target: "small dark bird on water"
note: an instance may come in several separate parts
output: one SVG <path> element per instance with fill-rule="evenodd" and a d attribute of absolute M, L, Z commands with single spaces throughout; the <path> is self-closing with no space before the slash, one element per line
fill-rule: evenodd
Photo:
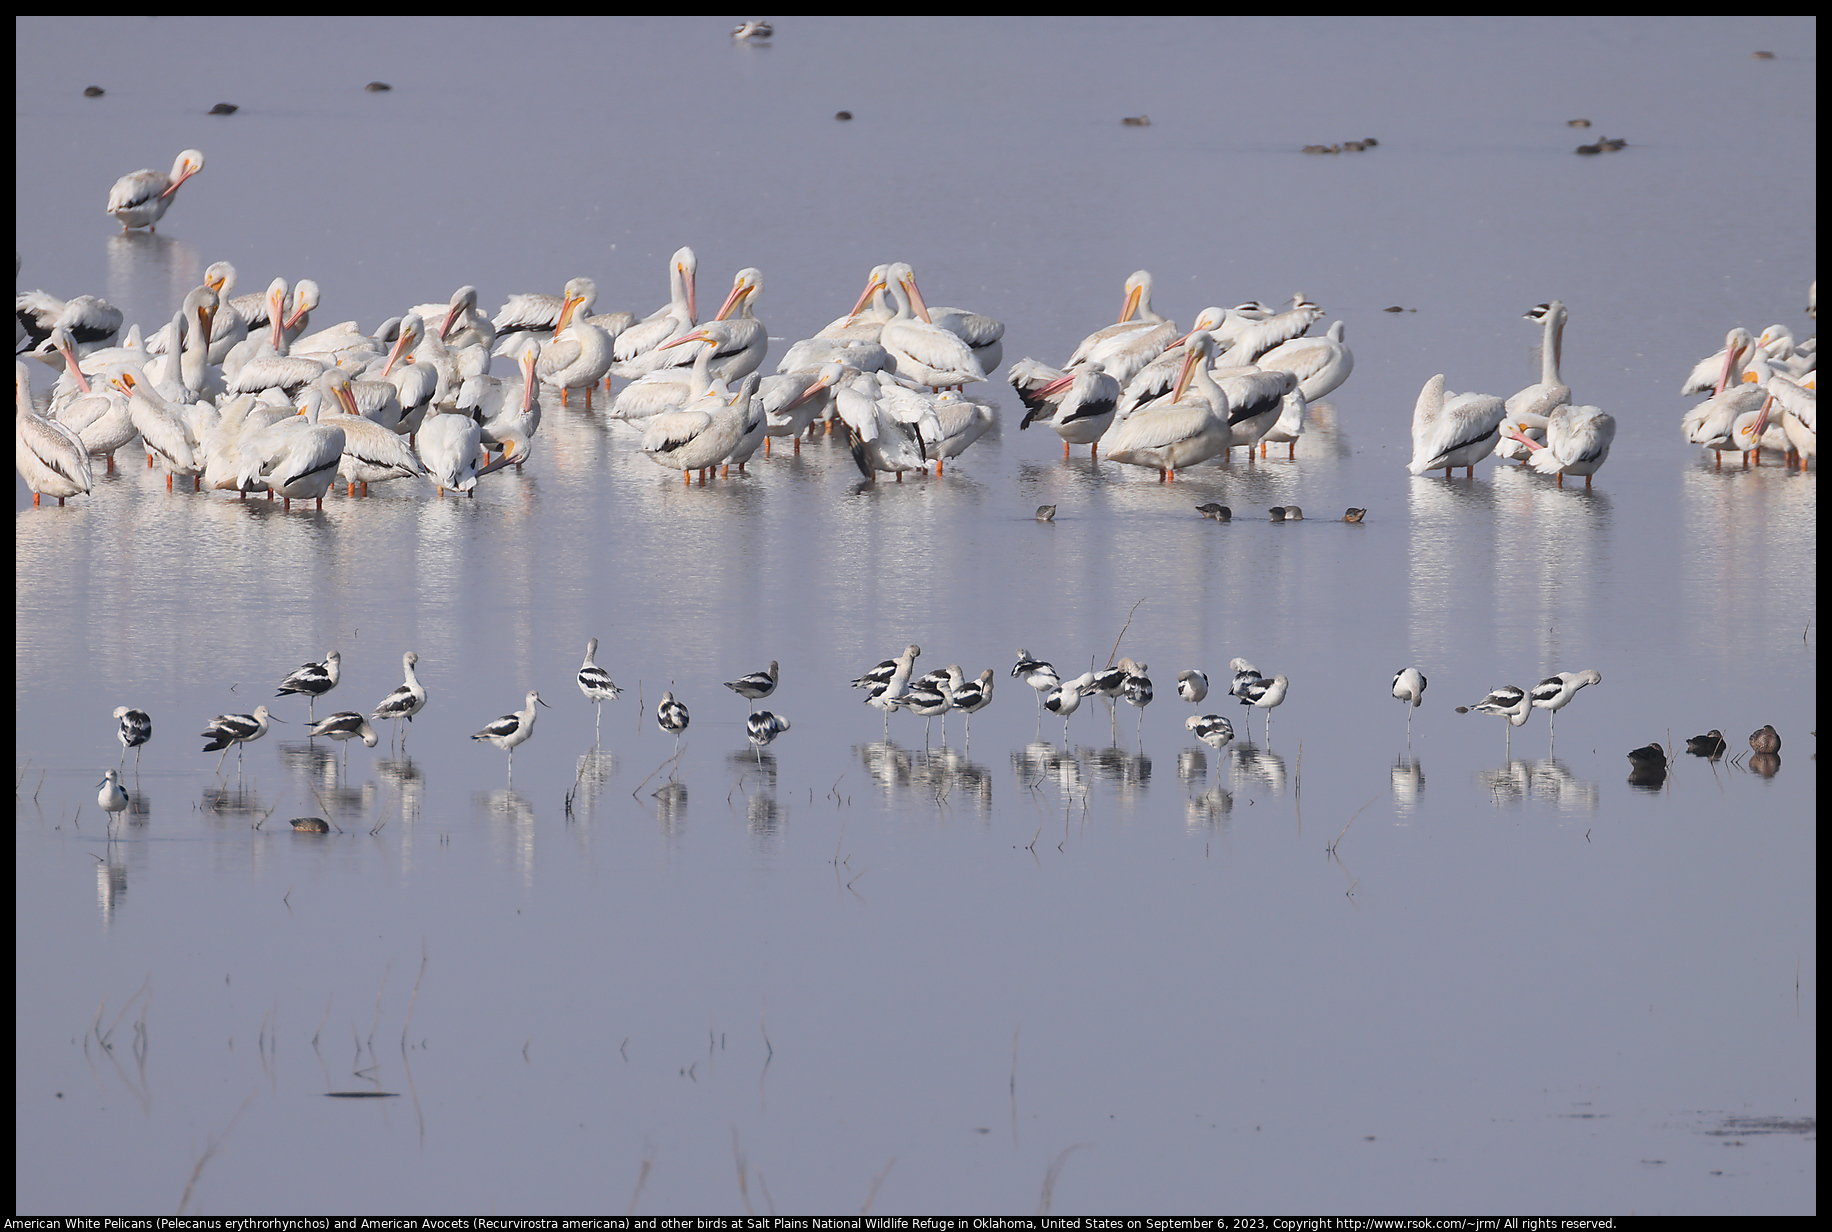
<path fill-rule="evenodd" d="M 321 834 L 330 832 L 328 824 L 324 819 L 315 817 L 300 817 L 291 819 L 290 824 L 296 831 Z"/>
<path fill-rule="evenodd" d="M 237 112 L 239 109 L 238 105 L 224 102 L 219 102 L 207 113 L 213 115 L 231 115 Z"/>
<path fill-rule="evenodd" d="M 1269 520 L 1273 523 L 1281 523 L 1287 520 L 1287 511 L 1285 507 L 1273 507 L 1270 511 L 1270 515 Z"/>
<path fill-rule="evenodd" d="M 367 92 L 386 92 L 392 90 L 392 86 L 388 83 L 380 81 L 372 81 L 364 87 Z"/>
<path fill-rule="evenodd" d="M 1664 750 L 1657 744 L 1651 744 L 1630 751 L 1627 755 L 1636 768 L 1646 767 L 1665 769 L 1667 762 Z"/>
<path fill-rule="evenodd" d="M 1586 128 L 1591 127 L 1591 120 L 1580 118 L 1567 121 L 1568 125 L 1572 127 Z"/>
<path fill-rule="evenodd" d="M 847 110 L 842 110 L 835 113 L 835 120 L 843 122 L 853 120 L 853 113 Z"/>
<path fill-rule="evenodd" d="M 1752 751 L 1759 754 L 1773 754 L 1779 752 L 1782 744 L 1781 739 L 1773 725 L 1766 725 L 1750 735 L 1749 742 Z"/>
<path fill-rule="evenodd" d="M 1299 521 L 1303 520 L 1303 514 L 1301 508 L 1295 505 L 1284 506 L 1284 520 L 1289 521 Z"/>
<path fill-rule="evenodd" d="M 1348 523 L 1358 524 L 1362 522 L 1367 512 L 1365 508 L 1350 507 L 1346 511 L 1342 519 L 1343 522 Z"/>
<path fill-rule="evenodd" d="M 1658 744 L 1651 744 L 1631 751 L 1627 755 L 1631 762 L 1631 771 L 1627 781 L 1633 786 L 1655 788 L 1663 786 L 1667 773 L 1667 763 L 1665 753 Z"/>
<path fill-rule="evenodd" d="M 1196 507 L 1197 511 L 1204 517 L 1222 523 L 1231 522 L 1231 511 L 1228 507 L 1215 502 L 1210 502 Z"/>
<path fill-rule="evenodd" d="M 104 89 L 98 86 L 93 86 L 85 87 L 84 95 L 91 98 L 102 97 L 105 93 Z"/>
<path fill-rule="evenodd" d="M 1143 115 L 1124 117 L 1122 121 L 1123 125 L 1134 127 L 1147 127 L 1151 125 L 1151 120 L 1149 115 Z"/>
<path fill-rule="evenodd" d="M 1580 155 L 1596 155 L 1602 153 L 1602 147 L 1598 144 L 1586 144 L 1576 147 L 1575 152 Z"/>
<path fill-rule="evenodd" d="M 1055 518 L 1057 506 L 1053 504 L 1048 505 L 1042 505 L 1038 507 L 1035 517 L 1039 522 L 1052 522 Z"/>
<path fill-rule="evenodd" d="M 1715 760 L 1727 751 L 1727 743 L 1719 730 L 1713 728 L 1710 732 L 1689 738 L 1687 742 L 1687 750 L 1689 754 Z"/>

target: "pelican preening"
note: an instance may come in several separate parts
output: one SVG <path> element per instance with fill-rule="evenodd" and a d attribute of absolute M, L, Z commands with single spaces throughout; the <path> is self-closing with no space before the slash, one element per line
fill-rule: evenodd
<path fill-rule="evenodd" d="M 38 414 L 32 406 L 29 371 L 23 361 L 16 361 L 16 441 L 18 469 L 33 493 L 33 505 L 38 506 L 41 496 L 54 496 L 61 507 L 67 497 L 89 493 L 93 481 L 86 450 L 80 438 L 66 426 Z"/>
<path fill-rule="evenodd" d="M 1425 383 L 1415 407 L 1412 428 L 1414 455 L 1408 470 L 1414 475 L 1422 475 L 1431 470 L 1444 469 L 1447 478 L 1454 467 L 1463 466 L 1471 477 L 1474 465 L 1494 452 L 1506 408 L 1502 398 L 1477 394 L 1449 394 L 1445 388 L 1445 374 L 1437 374 Z"/>
<path fill-rule="evenodd" d="M 169 175 L 150 169 L 143 169 L 122 177 L 114 184 L 108 196 L 106 212 L 122 224 L 124 233 L 141 227 L 156 231 L 156 224 L 165 214 L 180 187 L 204 167 L 204 156 L 199 150 L 187 149 L 179 154 Z"/>
<path fill-rule="evenodd" d="M 1510 425 L 1508 435 L 1528 451 L 1528 464 L 1540 474 L 1556 474 L 1561 488 L 1565 474 L 1584 475 L 1586 488 L 1590 487 L 1594 475 L 1607 459 L 1616 431 L 1616 420 L 1596 407 L 1561 405 L 1553 410 L 1546 420 L 1544 444 L 1537 444 Z"/>

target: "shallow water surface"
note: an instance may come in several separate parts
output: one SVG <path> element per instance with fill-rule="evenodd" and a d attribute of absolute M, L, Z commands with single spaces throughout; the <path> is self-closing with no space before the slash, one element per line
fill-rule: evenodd
<path fill-rule="evenodd" d="M 763 268 L 771 357 L 848 309 L 872 264 L 909 259 L 929 296 L 1005 319 L 1005 356 L 1058 360 L 1117 312 L 1124 276 L 1151 268 L 1167 316 L 1301 291 L 1345 322 L 1357 365 L 1295 452 L 1156 476 L 1062 452 L 995 381 L 1003 424 L 937 477 L 863 485 L 841 441 L 822 436 L 701 487 L 652 465 L 629 429 L 548 395 L 533 460 L 459 500 L 398 482 L 312 508 L 176 493 L 130 456 L 88 496 L 38 510 L 16 484 L 17 1207 L 20 1211 L 769 1213 L 1808 1212 L 1816 1207 L 1816 472 L 1717 470 L 1678 434 L 1680 378 L 1736 324 L 1812 330 L 1815 62 L 1811 19 L 1392 21 L 779 21 L 773 46 L 732 45 L 726 21 L 25 19 L 16 28 L 19 286 L 101 294 L 154 328 L 218 258 L 255 289 L 277 273 L 323 285 L 322 322 L 378 320 L 473 282 L 485 307 L 589 273 L 606 309 L 655 307 L 673 248 L 697 248 L 702 312 L 739 266 Z M 1537 378 L 1532 304 L 1566 302 L 1565 379 L 1621 423 L 1614 454 L 1588 491 L 1491 463 L 1451 480 L 1408 477 L 1410 408 L 1427 377 L 1505 395 Z M 315 709 L 372 708 L 414 648 L 431 700 L 399 745 L 308 743 L 301 699 L 270 697 L 283 674 L 338 648 L 343 680 Z M 994 668 L 995 703 L 964 723 L 870 710 L 845 682 L 914 640 L 922 667 Z M 1064 727 L 1009 670 L 1019 646 L 1074 674 L 1124 655 L 1148 664 L 1156 698 L 1143 710 L 1090 698 Z M 100 205 L 113 177 L 195 145 L 210 158 L 153 235 L 115 235 Z M 1494 687 L 1592 667 L 1603 675 L 1548 726 L 1454 713 Z M 153 714 L 126 816 L 107 828 L 94 800 L 122 703 Z M 758 754 L 729 681 L 775 660 L 789 732 Z M 271 702 L 282 723 L 221 766 L 191 742 L 211 716 Z M 1224 696 L 1234 656 L 1292 681 L 1271 721 Z M 513 757 L 468 737 L 534 688 L 550 704 Z M 625 694 L 604 705 L 600 736 L 573 679 L 588 638 Z M 1679 755 L 1659 788 L 1630 785 L 1627 751 L 1655 740 Z M 1757 208 L 1737 151 L 1759 119 L 1774 158 Z M 1431 681 L 1410 730 L 1389 683 L 1409 663 Z M 1771 722 L 1785 738 L 1777 771 L 1759 774 L 1744 735 Z M 1208 750 L 1183 725 L 1197 711 L 1229 716 L 1236 741 Z M 679 750 L 653 719 L 664 689 L 692 710 Z M 1732 757 L 1687 758 L 1685 737 L 1719 727 Z M 1304 158 L 1301 145 L 1371 136 L 1366 154 Z M 1191 666 L 1212 682 L 1195 710 L 1174 689 Z M 1600 132 L 1633 144 L 1593 160 L 1571 150 Z"/>

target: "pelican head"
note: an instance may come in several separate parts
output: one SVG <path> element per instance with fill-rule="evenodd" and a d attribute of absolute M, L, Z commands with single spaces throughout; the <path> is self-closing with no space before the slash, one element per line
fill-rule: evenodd
<path fill-rule="evenodd" d="M 753 267 L 748 267 L 739 271 L 735 277 L 732 289 L 714 320 L 725 320 L 741 304 L 758 294 L 761 289 L 762 278 L 761 271 Z"/>

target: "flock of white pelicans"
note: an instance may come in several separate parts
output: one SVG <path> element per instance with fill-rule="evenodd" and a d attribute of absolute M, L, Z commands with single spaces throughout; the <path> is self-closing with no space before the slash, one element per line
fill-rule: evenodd
<path fill-rule="evenodd" d="M 755 311 L 763 280 L 757 268 L 741 269 L 714 320 L 699 322 L 694 251 L 683 246 L 669 261 L 670 301 L 644 319 L 625 312 L 595 315 L 596 283 L 576 277 L 558 294 L 512 294 L 493 319 L 482 312 L 473 285 L 363 332 L 354 320 L 307 334 L 320 295 L 315 281 L 274 279 L 263 294 L 236 296 L 234 266 L 216 262 L 166 326 L 148 338 L 97 296 L 61 300 L 38 290 L 17 295 L 17 349 L 60 370 L 46 409 L 37 408 L 25 363 L 17 363 L 17 466 L 35 495 L 65 499 L 92 489 L 90 460 L 142 441 L 148 461 L 194 487 L 319 501 L 338 479 L 348 488 L 408 477 L 469 494 L 484 474 L 528 461 L 542 416 L 541 387 L 559 389 L 561 404 L 624 380 L 608 416 L 642 425 L 640 450 L 686 479 L 748 462 L 758 448 L 839 420 L 863 476 L 941 469 L 996 423 L 996 406 L 965 393 L 1000 367 L 1004 323 L 966 309 L 928 306 L 908 263 L 876 266 L 851 311 L 789 349 L 772 376 L 759 376 L 770 340 Z M 1020 429 L 1039 422 L 1110 461 L 1156 469 L 1161 479 L 1237 448 L 1286 443 L 1293 458 L 1308 404 L 1337 388 L 1354 367 L 1339 321 L 1322 337 L 1307 336 L 1323 311 L 1299 294 L 1283 312 L 1257 302 L 1204 309 L 1187 332 L 1154 310 L 1149 272 L 1129 276 L 1118 321 L 1090 334 L 1059 368 L 1022 358 L 1006 374 L 1026 408 Z M 1541 474 L 1593 476 L 1609 455 L 1616 421 L 1596 407 L 1574 405 L 1558 370 L 1566 310 L 1555 300 L 1525 314 L 1543 327 L 1541 379 L 1509 398 L 1447 391 L 1441 374 L 1426 382 L 1414 410 L 1412 474 L 1467 469 L 1489 456 L 1518 458 Z M 1687 440 L 1759 459 L 1763 447 L 1805 460 L 1814 456 L 1814 346 L 1773 325 L 1757 339 L 1741 328 L 1687 380 L 1683 393 L 1713 393 L 1684 417 Z M 106 211 L 127 229 L 154 226 L 205 159 L 186 149 L 168 174 L 149 169 L 123 177 L 110 192 Z M 488 375 L 498 354 L 519 365 L 518 380 Z"/>

